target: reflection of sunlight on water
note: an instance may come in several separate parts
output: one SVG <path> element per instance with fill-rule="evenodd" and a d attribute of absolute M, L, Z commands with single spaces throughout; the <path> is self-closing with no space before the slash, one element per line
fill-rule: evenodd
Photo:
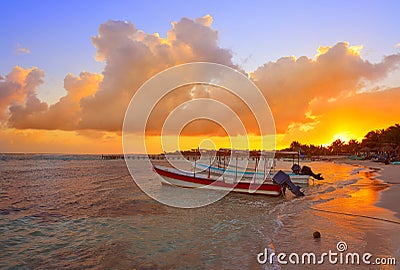
<path fill-rule="evenodd" d="M 379 191 L 386 189 L 389 185 L 373 179 L 374 174 L 367 170 L 366 171 L 362 171 L 355 176 L 357 181 L 344 188 L 340 191 L 335 191 L 339 194 L 345 196 L 336 196 L 334 200 L 318 205 L 317 208 L 340 211 L 342 210 L 347 213 L 363 215 L 382 218 L 394 219 L 392 212 L 375 206 L 373 205 L 379 200 Z"/>
<path fill-rule="evenodd" d="M 310 194 L 307 203 L 311 209 L 299 212 L 299 207 L 294 204 L 284 210 L 286 216 L 283 220 L 284 226 L 274 238 L 278 251 L 285 252 L 303 252 L 312 251 L 320 254 L 329 250 L 336 250 L 336 242 L 345 241 L 348 245 L 351 252 L 362 252 L 369 251 L 376 255 L 381 254 L 399 256 L 399 237 L 394 237 L 393 232 L 398 231 L 400 225 L 384 221 L 383 219 L 396 220 L 391 211 L 374 206 L 379 198 L 379 191 L 386 189 L 388 185 L 374 179 L 374 174 L 369 171 L 343 164 L 321 163 L 310 163 L 314 171 L 323 172 L 325 179 L 309 187 L 308 194 Z M 313 231 L 321 231 L 322 238 L 317 240 L 312 238 Z M 324 269 L 336 269 L 337 266 L 324 265 Z M 322 209 L 318 211 L 312 209 Z M 322 212 L 327 210 L 332 212 Z M 340 213 L 352 214 L 345 215 Z"/>

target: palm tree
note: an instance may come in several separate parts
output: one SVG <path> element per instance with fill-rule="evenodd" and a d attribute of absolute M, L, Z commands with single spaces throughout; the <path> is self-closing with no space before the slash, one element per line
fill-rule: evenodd
<path fill-rule="evenodd" d="M 383 141 L 386 145 L 386 149 L 390 149 L 389 152 L 393 152 L 397 151 L 397 156 L 400 156 L 400 125 L 398 124 L 393 125 L 395 126 L 390 126 L 390 127 L 386 129 L 383 135 Z"/>
<path fill-rule="evenodd" d="M 351 139 L 345 146 L 345 152 L 349 153 L 350 154 L 355 154 L 359 151 L 360 145 L 360 143 L 355 139 Z"/>
<path fill-rule="evenodd" d="M 371 131 L 366 134 L 361 144 L 365 147 L 373 148 L 377 147 L 382 140 L 381 136 L 384 131 L 385 130 L 377 130 L 375 131 Z"/>
<path fill-rule="evenodd" d="M 303 145 L 301 144 L 297 141 L 293 141 L 290 145 L 290 149 L 296 151 L 301 151 L 301 149 Z"/>
<path fill-rule="evenodd" d="M 330 151 L 334 154 L 338 155 L 343 152 L 344 141 L 343 141 L 339 139 L 336 140 L 328 147 Z"/>
<path fill-rule="evenodd" d="M 400 145 L 400 125 L 398 124 L 393 125 L 395 126 L 389 126 L 391 127 L 387 128 L 383 134 L 383 141 L 387 143 L 391 143 L 393 144 Z"/>

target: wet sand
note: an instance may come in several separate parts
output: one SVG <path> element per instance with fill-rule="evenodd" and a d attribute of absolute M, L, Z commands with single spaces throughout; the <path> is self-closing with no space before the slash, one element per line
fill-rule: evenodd
<path fill-rule="evenodd" d="M 386 165 L 382 163 L 374 162 L 367 160 L 358 160 L 344 159 L 340 161 L 345 163 L 369 168 L 376 169 L 376 179 L 380 180 L 390 185 L 388 189 L 383 190 L 380 194 L 379 198 L 376 202 L 375 205 L 379 207 L 387 209 L 393 212 L 395 217 L 398 219 L 400 219 L 400 181 L 400 165 Z"/>
<path fill-rule="evenodd" d="M 377 176 L 387 183 L 391 185 L 389 188 L 381 193 L 380 199 L 376 205 L 390 210 L 394 212 L 396 217 L 400 219 L 400 197 L 399 199 L 400 191 L 400 165 L 383 165 L 383 170 L 379 171 L 380 176 Z"/>
<path fill-rule="evenodd" d="M 400 193 L 400 165 L 387 165 L 380 163 L 370 161 L 343 159 L 340 162 L 362 167 L 369 168 L 373 173 L 368 177 L 374 181 L 379 180 L 387 187 L 378 191 L 378 196 L 371 202 L 371 206 L 383 209 L 376 214 L 377 220 L 366 220 L 363 231 L 365 231 L 365 237 L 367 244 L 365 251 L 371 252 L 374 256 L 389 257 L 396 258 L 397 262 L 396 265 L 389 266 L 389 265 L 378 267 L 380 266 L 375 265 L 376 269 L 397 269 L 400 257 L 400 236 L 398 232 L 400 228 L 400 201 L 399 197 Z M 388 210 L 390 215 L 384 213 Z"/>

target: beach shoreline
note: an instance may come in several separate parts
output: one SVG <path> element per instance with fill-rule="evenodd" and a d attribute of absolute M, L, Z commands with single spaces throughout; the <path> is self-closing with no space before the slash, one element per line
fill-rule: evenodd
<path fill-rule="evenodd" d="M 335 158 L 332 163 L 354 166 L 355 170 L 352 172 L 359 175 L 359 179 L 353 186 L 358 189 L 354 192 L 351 189 L 346 191 L 348 198 L 338 198 L 338 202 L 332 201 L 332 205 L 321 204 L 318 208 L 329 211 L 331 207 L 336 205 L 333 209 L 332 214 L 342 212 L 344 215 L 342 219 L 338 218 L 335 220 L 347 231 L 346 235 L 342 235 L 343 239 L 351 239 L 352 235 L 359 233 L 360 247 L 362 246 L 359 252 L 367 252 L 371 254 L 375 257 L 388 258 L 394 258 L 398 266 L 400 255 L 400 236 L 398 232 L 400 224 L 400 208 L 398 196 L 400 189 L 400 166 L 396 165 L 387 165 L 367 160 L 352 160 L 348 158 Z M 358 242 L 349 240 L 353 245 Z M 396 266 L 394 268 L 388 267 L 388 269 L 397 269 Z M 341 210 L 340 205 L 343 205 Z"/>
<path fill-rule="evenodd" d="M 372 169 L 376 175 L 373 178 L 381 181 L 390 186 L 384 190 L 379 192 L 379 198 L 374 204 L 375 206 L 386 209 L 392 212 L 396 219 L 400 220 L 400 206 L 398 197 L 400 193 L 400 165 L 385 164 L 371 161 L 369 160 L 353 160 L 346 158 L 339 160 L 335 161 L 356 166 Z"/>

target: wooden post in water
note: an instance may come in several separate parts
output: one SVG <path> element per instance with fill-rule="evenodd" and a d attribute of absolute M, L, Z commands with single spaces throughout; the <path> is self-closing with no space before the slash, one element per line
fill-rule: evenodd
<path fill-rule="evenodd" d="M 238 154 L 236 154 L 236 165 L 235 178 L 235 182 L 237 182 L 237 173 L 238 167 L 237 169 L 238 165 Z"/>
<path fill-rule="evenodd" d="M 195 153 L 194 162 L 194 179 L 196 176 L 196 165 L 197 157 L 197 153 Z"/>
<path fill-rule="evenodd" d="M 210 164 L 208 170 L 208 178 L 210 178 L 210 173 L 212 162 L 212 158 L 210 155 Z"/>
<path fill-rule="evenodd" d="M 263 179 L 265 182 L 266 176 L 266 167 L 267 159 L 265 155 L 264 160 L 264 174 Z"/>

